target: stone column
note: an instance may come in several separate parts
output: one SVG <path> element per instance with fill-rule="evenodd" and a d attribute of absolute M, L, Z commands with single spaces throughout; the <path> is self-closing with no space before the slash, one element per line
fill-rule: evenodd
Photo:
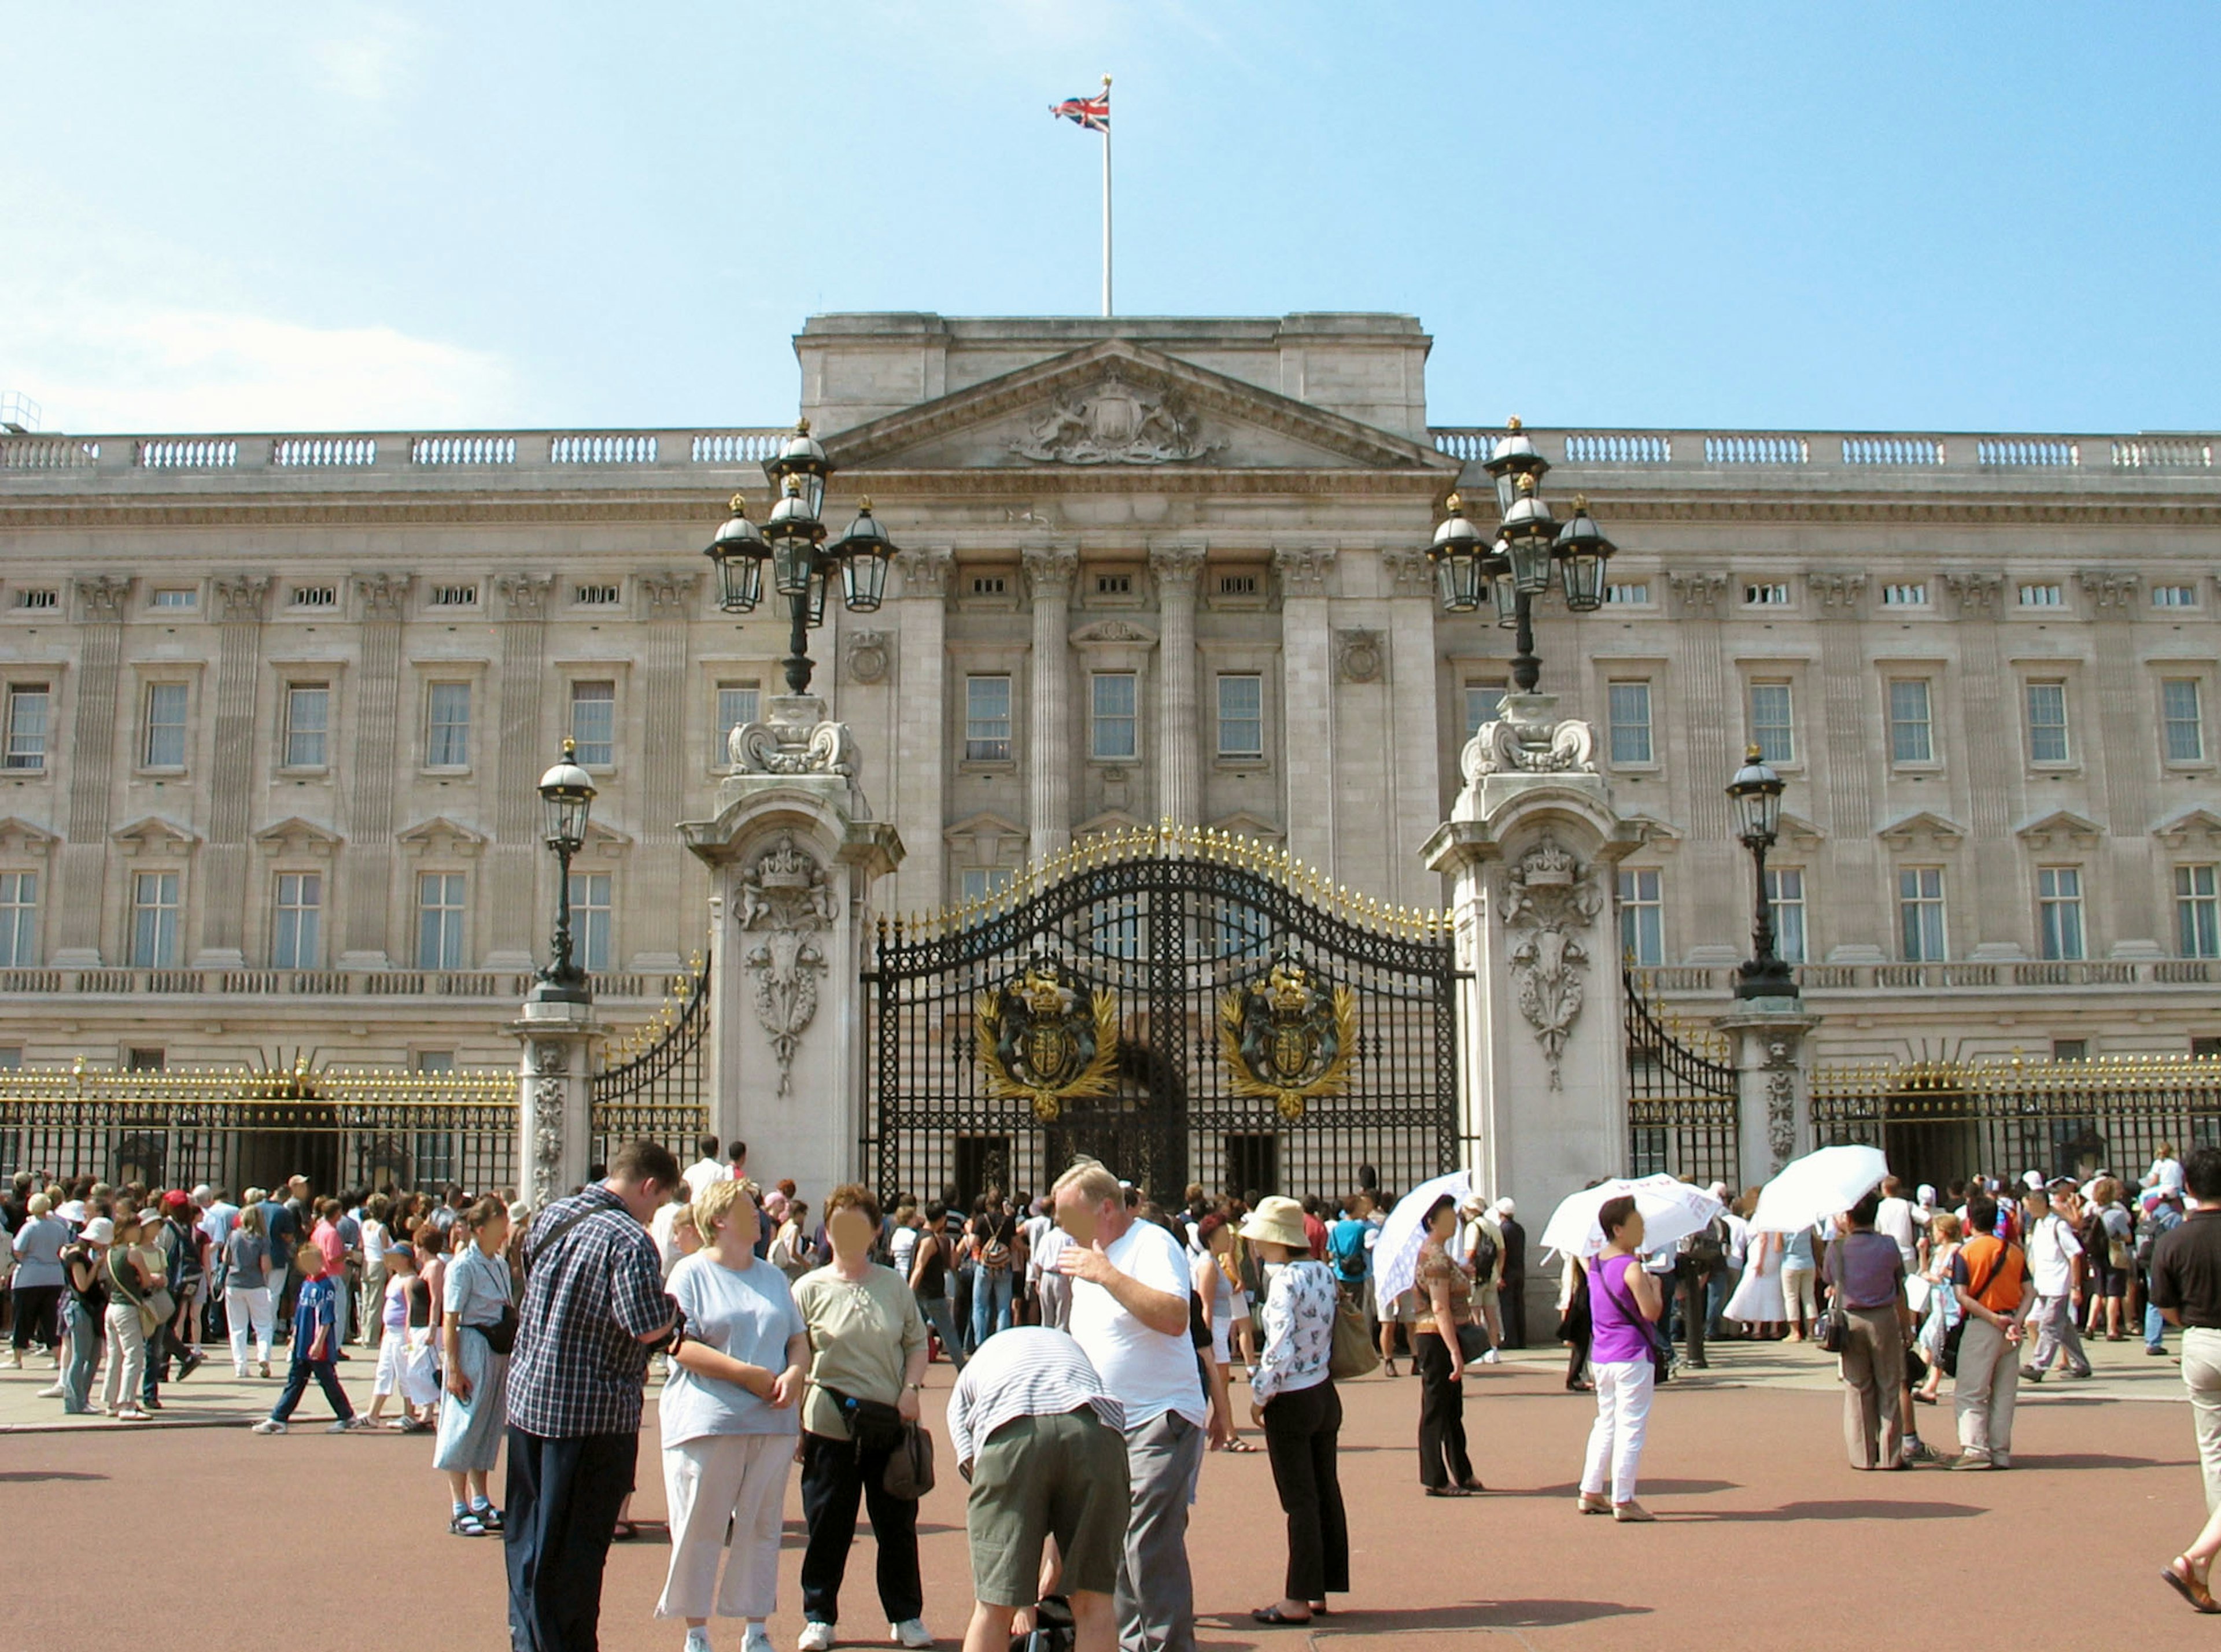
<path fill-rule="evenodd" d="M 1856 571 L 1824 571 L 1806 577 L 1820 621 L 1820 668 L 1824 689 L 1823 759 L 1824 763 L 1830 887 L 1841 894 L 1831 904 L 1835 922 L 1843 926 L 1828 952 L 1830 961 L 1880 962 L 1891 956 L 1892 892 L 1884 887 L 1874 837 L 1873 769 L 1887 759 L 1886 735 L 1868 685 L 1869 671 L 1859 636 L 1868 577 Z"/>
<path fill-rule="evenodd" d="M 200 859 L 201 944 L 192 962 L 196 969 L 242 968 L 246 915 L 251 905 L 247 882 L 257 752 L 254 727 L 264 599 L 272 581 L 266 576 L 242 575 L 213 580 L 214 615 L 218 624 L 218 659 L 215 686 L 215 722 L 207 838 Z"/>
<path fill-rule="evenodd" d="M 1173 544 L 1151 546 L 1148 557 L 1156 588 L 1161 627 L 1160 653 L 1157 814 L 1179 826 L 1200 825 L 1201 796 L 1199 767 L 1204 720 L 1198 699 L 1194 626 L 1198 583 L 1204 560 L 1204 547 L 1196 545 Z"/>
<path fill-rule="evenodd" d="M 2141 577 L 2112 570 L 2083 570 L 2079 582 L 2095 610 L 2095 675 L 2101 741 L 2092 741 L 2090 755 L 2102 765 L 2106 813 L 2105 877 L 2117 928 L 2112 938 L 2112 957 L 2152 957 L 2161 955 L 2159 914 L 2154 909 L 2156 847 L 2149 832 L 2149 777 L 2155 736 L 2147 691 L 2140 678 L 2133 622 Z M 2086 889 L 2086 912 L 2102 909 Z"/>
<path fill-rule="evenodd" d="M 947 719 L 946 605 L 954 554 L 947 545 L 898 552 L 896 561 L 902 580 L 897 648 L 893 750 L 889 752 L 894 824 L 911 849 L 898 876 L 892 903 L 909 909 L 935 910 L 949 903 L 942 833 L 948 825 L 946 781 L 950 739 Z"/>
<path fill-rule="evenodd" d="M 65 838 L 60 856 L 60 903 L 53 965 L 61 968 L 91 968 L 101 965 L 101 927 L 116 761 L 122 621 L 132 581 L 98 576 L 75 582 L 79 607 L 81 640 L 70 751 Z"/>
<path fill-rule="evenodd" d="M 1799 998 L 1741 1001 L 1732 1011 L 1712 1018 L 1713 1025 L 1730 1038 L 1738 1075 L 1740 1187 L 1759 1186 L 1769 1180 L 1792 1160 L 1811 1151 L 1814 1146 L 1809 1099 L 1811 1033 L 1821 1019 L 1806 1012 Z"/>
<path fill-rule="evenodd" d="M 692 916 L 681 911 L 680 888 L 686 865 L 679 824 L 685 810 L 685 783 L 690 760 L 698 762 L 698 755 L 677 735 L 685 726 L 689 631 L 699 576 L 692 571 L 645 574 L 640 581 L 648 611 L 641 684 L 645 732 L 641 761 L 644 782 L 636 848 L 622 895 L 634 940 L 630 968 L 675 972 L 692 945 Z"/>
<path fill-rule="evenodd" d="M 392 888 L 403 610 L 413 576 L 379 573 L 358 577 L 353 583 L 361 608 L 360 670 L 356 693 L 355 733 L 345 807 L 346 863 L 343 949 L 336 963 L 342 969 L 388 968 L 396 902 Z"/>
<path fill-rule="evenodd" d="M 1386 586 L 1391 595 L 1388 661 L 1392 726 L 1388 745 L 1395 840 L 1386 863 L 1390 882 L 1386 896 L 1395 904 L 1430 907 L 1439 897 L 1438 884 L 1426 874 L 1422 854 L 1424 840 L 1420 828 L 1440 810 L 1439 740 L 1440 695 L 1435 639 L 1436 588 L 1423 551 L 1392 546 L 1380 552 Z"/>
<path fill-rule="evenodd" d="M 1748 881 L 1742 850 L 1736 839 L 1724 786 L 1741 764 L 1745 714 L 1741 683 L 1729 669 L 1724 652 L 1721 618 L 1730 596 L 1725 571 L 1678 571 L 1668 577 L 1674 622 L 1671 629 L 1674 658 L 1671 694 L 1695 714 L 1686 717 L 1653 697 L 1654 749 L 1665 768 L 1669 816 L 1686 823 L 1686 838 L 1676 852 L 1680 865 L 1667 884 L 1682 934 L 1714 947 L 1713 958 L 1736 956 L 1713 926 L 1717 908 L 1704 897 L 1708 891 L 1736 888 L 1738 876 Z M 1686 730 L 1687 744 L 1676 750 L 1667 743 Z"/>
<path fill-rule="evenodd" d="M 1282 668 L 1281 720 L 1283 723 L 1286 846 L 1292 855 L 1329 878 L 1336 876 L 1335 840 L 1333 665 L 1327 583 L 1336 553 L 1331 545 L 1286 546 L 1277 547 L 1272 554 L 1281 594 Z"/>
<path fill-rule="evenodd" d="M 1610 895 L 1616 863 L 1638 845 L 1639 831 L 1617 815 L 1607 783 L 1593 763 L 1593 732 L 1585 721 L 1555 721 L 1554 695 L 1512 695 L 1504 720 L 1487 726 L 1461 754 L 1465 787 L 1423 851 L 1428 869 L 1453 879 L 1451 907 L 1457 965 L 1461 1157 L 1491 1197 L 1511 1194 L 1539 1221 L 1564 1197 L 1597 1177 L 1624 1174 L 1627 1157 L 1622 982 Z M 1551 1281 L 1537 1275 L 1531 1310 L 1547 1312 Z"/>
<path fill-rule="evenodd" d="M 591 1150 L 591 1086 L 597 1042 L 606 1034 L 589 1004 L 527 1001 L 521 1019 L 510 1024 L 509 1031 L 523 1043 L 519 1076 L 517 1189 L 535 1213 L 585 1181 Z"/>
<path fill-rule="evenodd" d="M 543 907 L 535 889 L 543 858 L 538 819 L 537 779 L 554 757 L 554 743 L 542 731 L 547 701 L 545 666 L 546 615 L 551 575 L 520 572 L 497 577 L 493 583 L 501 605 L 499 677 L 491 687 L 488 732 L 478 735 L 477 762 L 491 765 L 495 777 L 493 807 L 496 826 L 485 862 L 488 888 L 480 894 L 491 917 L 490 945 L 485 962 L 489 968 L 528 970 L 535 967 L 534 946 Z"/>
<path fill-rule="evenodd" d="M 710 868 L 718 929 L 712 941 L 716 1130 L 747 1139 L 757 1160 L 818 1189 L 877 1176 L 861 1160 L 869 1042 L 862 980 L 872 923 L 871 885 L 901 863 L 903 843 L 892 826 L 873 820 L 856 782 L 856 746 L 848 726 L 826 720 L 823 702 L 810 695 L 773 698 L 766 720 L 740 726 L 731 738 L 732 771 L 719 783 L 713 817 L 682 825 L 685 843 Z"/>
<path fill-rule="evenodd" d="M 2018 846 L 2011 836 L 2015 799 L 2021 789 L 2017 741 L 1993 729 L 1970 726 L 1967 730 L 1970 848 L 1967 861 L 1974 881 L 1974 907 L 1963 917 L 1972 958 L 2024 957 Z M 2001 572 L 1945 572 L 1942 583 L 1957 610 L 1954 635 L 1960 644 L 1963 703 L 1969 708 L 2008 709 L 2018 707 L 2019 696 L 2000 660 L 1997 620 L 2003 583 Z"/>
<path fill-rule="evenodd" d="M 1068 603 L 1078 563 L 1077 549 L 1067 546 L 1027 547 L 1022 554 L 1033 606 L 1031 691 L 1029 750 L 1029 858 L 1037 863 L 1061 852 L 1071 842 L 1070 771 L 1076 757 L 1069 706 Z"/>

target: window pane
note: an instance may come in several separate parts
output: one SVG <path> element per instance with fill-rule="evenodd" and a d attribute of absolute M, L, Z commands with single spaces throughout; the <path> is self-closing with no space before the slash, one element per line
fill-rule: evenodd
<path fill-rule="evenodd" d="M 1465 736 L 1468 740 L 1487 722 L 1498 720 L 1502 700 L 1506 690 L 1504 683 L 1468 683 L 1464 686 Z"/>
<path fill-rule="evenodd" d="M 1769 764 L 1787 764 L 1794 761 L 1791 684 L 1786 683 L 1766 682 L 1753 683 L 1750 688 L 1751 739 L 1760 747 L 1761 757 Z"/>
<path fill-rule="evenodd" d="M 2041 764 L 2065 763 L 2069 759 L 2064 683 L 2054 682 L 2029 683 L 2026 690 L 2030 760 Z"/>
<path fill-rule="evenodd" d="M 1945 936 L 1941 868 L 1904 868 L 1899 873 L 1901 947 L 1905 962 L 1940 961 L 1945 957 Z"/>
<path fill-rule="evenodd" d="M 966 760 L 1002 762 L 1011 758 L 1011 683 L 1008 676 L 968 676 L 966 681 Z"/>
<path fill-rule="evenodd" d="M 173 872 L 135 875 L 134 882 L 134 907 L 130 963 L 136 968 L 173 968 L 176 960 L 178 876 Z"/>
<path fill-rule="evenodd" d="M 185 760 L 185 729 L 188 689 L 185 683 L 156 683 L 147 686 L 143 765 L 151 768 L 182 768 Z"/>
<path fill-rule="evenodd" d="M 2162 683 L 2165 755 L 2169 762 L 2196 762 L 2203 759 L 2203 746 L 2199 684 L 2196 679 L 2169 679 Z"/>
<path fill-rule="evenodd" d="M 297 684 L 288 687 L 286 699 L 285 765 L 289 767 L 322 767 L 326 764 L 328 703 L 328 684 Z"/>
<path fill-rule="evenodd" d="M 1007 888 L 1013 876 L 1010 870 L 1002 868 L 967 869 L 960 872 L 960 897 L 967 903 L 980 901 Z"/>
<path fill-rule="evenodd" d="M 1647 682 L 1610 683 L 1608 694 L 1611 760 L 1617 764 L 1648 764 L 1654 760 L 1651 731 L 1650 684 Z"/>
<path fill-rule="evenodd" d="M 1262 757 L 1264 748 L 1262 728 L 1262 678 L 1258 675 L 1222 675 L 1217 677 L 1217 751 L 1221 757 Z"/>
<path fill-rule="evenodd" d="M 0 967 L 28 967 L 37 963 L 37 908 L 38 874 L 24 872 L 0 874 Z"/>
<path fill-rule="evenodd" d="M 1801 868 L 1767 869 L 1767 887 L 1774 925 L 1776 953 L 1786 962 L 1798 964 L 1806 961 L 1805 908 Z"/>
<path fill-rule="evenodd" d="M 1635 965 L 1651 966 L 1663 963 L 1661 886 L 1660 872 L 1654 869 L 1623 870 L 1618 875 L 1622 946 L 1624 960 Z"/>
<path fill-rule="evenodd" d="M 735 727 L 759 720 L 760 686 L 754 683 L 720 683 L 716 689 L 716 740 L 711 758 L 714 765 L 722 767 L 730 764 L 730 733 Z"/>
<path fill-rule="evenodd" d="M 1136 755 L 1136 676 L 1129 673 L 1096 673 L 1092 677 L 1091 755 L 1097 758 L 1130 759 Z"/>
<path fill-rule="evenodd" d="M 1926 763 L 1933 760 L 1930 713 L 1930 687 L 1926 680 L 1895 680 L 1889 684 L 1889 708 L 1892 760 L 1897 763 Z"/>
<path fill-rule="evenodd" d="M 271 966 L 279 969 L 310 969 L 318 963 L 322 882 L 321 874 L 280 874 L 278 882 Z"/>
<path fill-rule="evenodd" d="M 427 969 L 457 969 L 462 964 L 464 912 L 464 876 L 460 874 L 421 874 L 419 879 L 419 925 L 416 968 Z"/>
<path fill-rule="evenodd" d="M 2079 868 L 2039 868 L 2037 876 L 2041 956 L 2047 960 L 2075 960 L 2084 957 Z"/>
<path fill-rule="evenodd" d="M 435 683 L 429 687 L 428 699 L 427 766 L 437 768 L 468 767 L 471 711 L 471 685 L 466 683 Z"/>
<path fill-rule="evenodd" d="M 9 689 L 4 767 L 12 770 L 41 770 L 45 766 L 50 693 L 45 684 L 13 685 Z"/>
<path fill-rule="evenodd" d="M 585 766 L 608 766 L 613 763 L 614 735 L 614 683 L 604 682 L 584 682 L 572 683 L 571 736 L 576 743 L 576 761 Z"/>
<path fill-rule="evenodd" d="M 2176 867 L 2174 873 L 2180 952 L 2185 957 L 2221 957 L 2221 891 L 2216 867 L 2209 865 Z"/>
<path fill-rule="evenodd" d="M 580 967 L 591 972 L 602 972 L 609 969 L 611 913 L 611 876 L 601 873 L 573 874 L 570 877 L 570 897 L 575 957 Z"/>

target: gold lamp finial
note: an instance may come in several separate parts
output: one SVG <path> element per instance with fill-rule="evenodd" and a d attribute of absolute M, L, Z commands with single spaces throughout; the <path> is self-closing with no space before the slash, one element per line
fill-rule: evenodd
<path fill-rule="evenodd" d="M 1762 759 L 1762 750 L 1757 743 L 1754 742 L 1746 746 L 1746 761 L 1755 764 Z"/>
<path fill-rule="evenodd" d="M 798 417 L 796 427 L 796 433 L 806 436 L 810 433 L 810 423 L 806 416 Z"/>
<path fill-rule="evenodd" d="M 1445 502 L 1445 509 L 1453 515 L 1461 513 L 1462 502 L 1461 494 L 1454 490 L 1448 496 Z"/>
<path fill-rule="evenodd" d="M 728 506 L 734 515 L 745 515 L 745 498 L 742 493 L 736 491 L 732 495 Z"/>
<path fill-rule="evenodd" d="M 573 737 L 566 735 L 562 741 L 561 749 L 564 759 L 567 762 L 574 759 L 577 743 Z"/>
<path fill-rule="evenodd" d="M 1506 427 L 1509 431 L 1516 433 L 1523 429 L 1523 421 L 1517 415 L 1513 415 L 1507 419 Z"/>
<path fill-rule="evenodd" d="M 1523 473 L 1518 478 L 1518 486 L 1523 495 L 1530 496 L 1534 493 L 1536 484 L 1535 477 L 1530 473 Z"/>

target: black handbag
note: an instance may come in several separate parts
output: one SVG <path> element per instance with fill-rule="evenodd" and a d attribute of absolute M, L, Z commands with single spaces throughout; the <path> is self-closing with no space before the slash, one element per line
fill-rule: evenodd
<path fill-rule="evenodd" d="M 1484 1325 L 1467 1324 L 1457 1326 L 1457 1341 L 1461 1362 L 1468 1365 L 1478 1362 L 1492 1347 Z"/>
<path fill-rule="evenodd" d="M 930 1436 L 921 1424 L 908 1424 L 901 1444 L 889 1455 L 882 1481 L 883 1488 L 890 1496 L 906 1500 L 917 1500 L 931 1491 L 935 1483 L 934 1458 Z"/>
<path fill-rule="evenodd" d="M 517 1312 L 513 1304 L 504 1303 L 501 1318 L 491 1325 L 470 1326 L 485 1338 L 492 1353 L 507 1356 L 513 1351 L 519 1324 Z"/>
<path fill-rule="evenodd" d="M 1826 1252 L 1832 1263 L 1827 1270 L 1831 1275 L 1829 1310 L 1820 1321 L 1817 1339 L 1823 1352 L 1839 1355 L 1847 1350 L 1850 1338 L 1849 1318 L 1842 1302 L 1841 1241 L 1830 1241 Z"/>

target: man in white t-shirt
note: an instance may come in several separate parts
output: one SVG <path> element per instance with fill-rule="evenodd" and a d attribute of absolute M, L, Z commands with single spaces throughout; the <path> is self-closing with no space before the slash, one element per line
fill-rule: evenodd
<path fill-rule="evenodd" d="M 692 1198 L 699 1199 L 708 1186 L 720 1180 L 728 1179 L 729 1173 L 725 1164 L 720 1158 L 720 1140 L 716 1136 L 705 1134 L 698 1138 L 697 1146 L 701 1156 L 681 1172 L 682 1179 L 686 1182 Z"/>
<path fill-rule="evenodd" d="M 1902 1184 L 1894 1174 L 1885 1177 L 1882 1185 L 1883 1198 L 1877 1211 L 1874 1230 L 1892 1238 L 1898 1245 L 1908 1276 L 1918 1271 L 1916 1220 L 1911 1202 L 1902 1196 Z"/>
<path fill-rule="evenodd" d="M 2093 1373 L 2081 1342 L 2072 1297 L 2075 1265 L 2083 1250 L 2070 1223 L 2056 1210 L 2044 1192 L 2031 1190 L 2022 1202 L 2028 1282 L 2036 1302 L 2029 1318 L 2036 1330 L 2035 1350 L 2019 1373 L 2025 1381 L 2038 1382 L 2059 1355 L 2066 1355 L 2066 1375 L 2085 1379 Z M 2063 1190 L 2072 1192 L 2072 1181 L 2065 1181 Z"/>
<path fill-rule="evenodd" d="M 1069 1241 L 1055 1257 L 1056 1271 L 1072 1283 L 1067 1327 L 1123 1412 L 1132 1504 L 1115 1593 L 1123 1652 L 1192 1652 L 1195 1645 L 1192 1583 L 1185 1543 L 1187 1513 L 1205 1446 L 1207 1412 L 1197 1354 L 1189 1333 L 1190 1270 L 1179 1238 L 1129 1212 L 1120 1183 L 1104 1165 L 1084 1160 L 1060 1175 L 1053 1190 L 1053 1209 Z"/>

